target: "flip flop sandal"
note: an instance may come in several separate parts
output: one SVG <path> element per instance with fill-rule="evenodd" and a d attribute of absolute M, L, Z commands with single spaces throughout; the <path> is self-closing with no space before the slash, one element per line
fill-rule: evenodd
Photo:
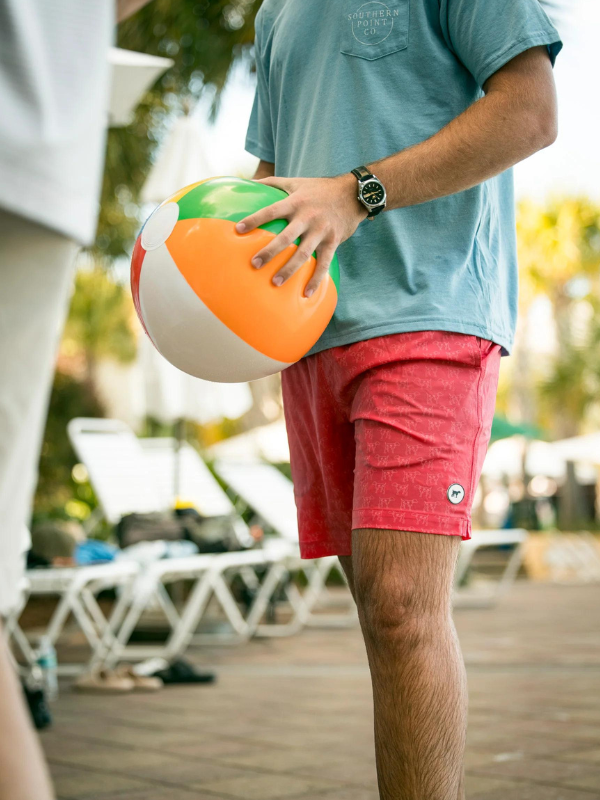
<path fill-rule="evenodd" d="M 89 693 L 120 694 L 132 692 L 135 687 L 134 681 L 129 677 L 120 675 L 115 672 L 104 669 L 100 669 L 80 676 L 74 683 L 73 687 L 74 691 Z"/>
<path fill-rule="evenodd" d="M 165 685 L 182 684 L 208 684 L 216 682 L 216 674 L 212 672 L 203 672 L 199 671 L 183 660 L 179 660 L 174 662 L 166 668 L 155 672 L 154 675 L 162 680 Z"/>
<path fill-rule="evenodd" d="M 133 666 L 129 664 L 121 664 L 114 672 L 114 674 L 133 682 L 133 690 L 140 692 L 154 692 L 160 690 L 163 686 L 163 682 L 160 677 L 152 676 L 147 676 L 139 674 L 135 671 Z"/>

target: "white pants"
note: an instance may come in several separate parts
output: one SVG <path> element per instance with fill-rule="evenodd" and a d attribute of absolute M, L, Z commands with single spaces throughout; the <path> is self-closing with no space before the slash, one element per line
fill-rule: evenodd
<path fill-rule="evenodd" d="M 57 349 L 70 293 L 73 261 L 78 246 L 62 235 L 0 209 L 0 615 L 5 615 L 18 604 L 24 574 L 25 554 L 29 547 L 28 525 L 37 478 L 37 467 Z"/>

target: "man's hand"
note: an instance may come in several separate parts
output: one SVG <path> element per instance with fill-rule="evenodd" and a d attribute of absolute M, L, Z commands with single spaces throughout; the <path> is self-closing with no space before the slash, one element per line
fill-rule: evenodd
<path fill-rule="evenodd" d="M 357 180 L 352 174 L 330 178 L 264 178 L 260 182 L 286 191 L 290 196 L 241 220 L 236 227 L 239 233 L 247 233 L 275 219 L 288 219 L 289 225 L 269 245 L 258 252 L 252 260 L 252 265 L 259 269 L 300 238 L 300 244 L 296 252 L 287 263 L 273 278 L 273 284 L 281 287 L 316 251 L 317 257 L 317 267 L 305 290 L 305 296 L 310 298 L 327 273 L 337 247 L 354 233 L 360 222 L 366 218 L 367 212 L 357 199 Z"/>

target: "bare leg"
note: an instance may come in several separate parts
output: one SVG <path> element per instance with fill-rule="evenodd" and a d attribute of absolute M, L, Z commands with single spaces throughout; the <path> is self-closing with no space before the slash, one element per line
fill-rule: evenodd
<path fill-rule="evenodd" d="M 54 797 L 38 740 L 32 728 L 27 710 L 22 698 L 22 693 L 7 652 L 4 636 L 0 627 L 0 800 L 50 800 Z"/>
<path fill-rule="evenodd" d="M 352 572 L 361 625 L 367 649 L 373 686 L 375 717 L 375 739 L 380 800 L 463 800 L 462 775 L 466 727 L 467 697 L 464 665 L 451 615 L 451 596 L 454 568 L 460 542 L 457 537 L 381 530 L 358 530 L 353 532 Z"/>

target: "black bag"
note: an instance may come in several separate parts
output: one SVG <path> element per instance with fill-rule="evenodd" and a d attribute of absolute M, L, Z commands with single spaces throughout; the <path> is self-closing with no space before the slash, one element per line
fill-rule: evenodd
<path fill-rule="evenodd" d="M 157 512 L 144 514 L 134 513 L 123 516 L 116 527 L 116 535 L 120 547 L 124 548 L 142 541 L 153 541 L 160 540 L 175 541 L 186 540 L 194 542 L 198 547 L 200 553 L 213 553 L 243 550 L 237 537 L 233 518 L 228 516 L 204 518 L 194 509 L 185 508 L 170 512 Z"/>
<path fill-rule="evenodd" d="M 142 541 L 154 541 L 158 540 L 177 541 L 187 538 L 185 527 L 180 522 L 175 515 L 170 512 L 155 512 L 151 513 L 133 513 L 123 516 L 116 527 L 117 541 L 122 549 Z"/>
<path fill-rule="evenodd" d="M 175 515 L 180 522 L 185 528 L 188 539 L 197 545 L 200 553 L 213 553 L 235 551 L 243 549 L 236 534 L 234 520 L 230 515 L 206 518 L 193 508 L 176 509 Z"/>

